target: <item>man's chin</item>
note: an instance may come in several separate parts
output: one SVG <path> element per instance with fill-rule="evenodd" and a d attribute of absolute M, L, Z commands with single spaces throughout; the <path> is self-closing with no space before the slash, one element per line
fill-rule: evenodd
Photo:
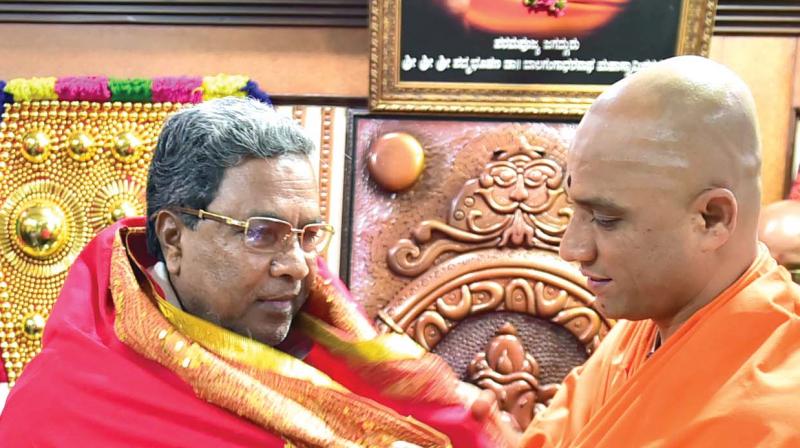
<path fill-rule="evenodd" d="M 603 295 L 597 295 L 594 304 L 597 309 L 601 311 L 606 318 L 615 319 L 621 319 L 625 318 L 625 311 L 620 300 Z"/>
<path fill-rule="evenodd" d="M 269 346 L 275 347 L 284 341 L 288 335 L 291 324 L 291 319 L 288 322 L 280 324 L 275 327 L 256 332 L 251 337 L 257 341 Z"/>
<path fill-rule="evenodd" d="M 635 321 L 649 319 L 652 317 L 645 314 L 641 308 L 634 308 L 627 306 L 628 304 L 624 299 L 616 298 L 610 298 L 602 296 L 598 296 L 594 303 L 595 306 L 607 319 Z"/>

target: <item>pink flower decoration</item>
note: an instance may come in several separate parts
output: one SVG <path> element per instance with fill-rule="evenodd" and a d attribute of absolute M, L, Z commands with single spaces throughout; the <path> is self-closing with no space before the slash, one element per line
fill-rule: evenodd
<path fill-rule="evenodd" d="M 189 103 L 201 103 L 203 98 L 202 89 L 202 77 L 186 77 L 166 77 L 154 78 L 152 82 L 152 102 Z"/>
<path fill-rule="evenodd" d="M 105 102 L 111 100 L 111 93 L 108 87 L 108 81 L 107 77 L 99 76 L 89 76 L 87 77 L 67 77 L 59 78 L 55 84 L 55 90 L 60 100 L 68 101 L 78 101 Z"/>
<path fill-rule="evenodd" d="M 567 4 L 567 0 L 523 0 L 523 5 L 527 7 L 529 11 L 534 13 L 545 12 L 550 16 L 555 17 L 560 17 L 564 15 Z"/>

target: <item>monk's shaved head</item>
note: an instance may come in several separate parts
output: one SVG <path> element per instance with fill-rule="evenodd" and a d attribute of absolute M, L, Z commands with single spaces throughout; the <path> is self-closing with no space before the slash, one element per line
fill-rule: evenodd
<path fill-rule="evenodd" d="M 746 85 L 733 72 L 721 65 L 701 57 L 685 56 L 662 61 L 615 84 L 598 98 L 582 120 L 568 156 L 569 192 L 577 210 L 562 244 L 562 257 L 581 262 L 600 303 L 611 316 L 633 319 L 650 318 L 670 323 L 676 315 L 714 296 L 748 266 L 755 256 L 760 194 L 760 150 L 754 101 Z"/>
<path fill-rule="evenodd" d="M 709 187 L 722 187 L 730 189 L 740 202 L 740 207 L 747 206 L 747 210 L 740 209 L 740 215 L 748 221 L 751 231 L 755 229 L 760 199 L 760 150 L 754 101 L 750 91 L 737 75 L 722 65 L 705 58 L 693 56 L 684 56 L 665 60 L 614 85 L 595 102 L 582 123 L 581 127 L 618 128 L 630 134 L 631 145 L 614 148 L 597 147 L 586 141 L 576 141 L 574 149 L 579 152 L 608 151 L 605 157 L 638 165 L 643 175 L 650 176 L 650 181 L 681 185 L 690 194 Z M 579 132 L 578 136 L 589 134 Z"/>

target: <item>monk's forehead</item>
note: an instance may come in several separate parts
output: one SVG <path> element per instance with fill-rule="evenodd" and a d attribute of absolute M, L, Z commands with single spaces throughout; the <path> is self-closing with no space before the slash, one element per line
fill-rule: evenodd
<path fill-rule="evenodd" d="M 689 130 L 684 127 L 676 126 L 662 119 L 658 116 L 632 115 L 614 110 L 602 109 L 593 111 L 584 118 L 575 135 L 568 157 L 573 163 L 588 162 L 607 164 L 620 164 L 629 168 L 652 169 L 687 168 L 692 154 L 696 152 L 687 138 Z"/>
<path fill-rule="evenodd" d="M 679 192 L 693 188 L 696 182 L 685 175 L 687 171 L 678 161 L 674 164 L 655 162 L 643 162 L 639 160 L 624 160 L 616 158 L 605 159 L 595 158 L 585 158 L 581 159 L 569 158 L 567 172 L 570 185 L 570 190 L 582 194 L 601 191 L 611 193 L 634 190 L 649 191 L 672 191 Z"/>
<path fill-rule="evenodd" d="M 691 169 L 692 162 L 687 150 L 683 131 L 662 125 L 658 119 L 646 119 L 640 116 L 634 121 L 626 114 L 596 110 L 585 118 L 575 135 L 574 142 L 567 155 L 567 169 L 579 189 L 584 186 L 592 190 L 599 189 L 619 191 L 634 188 L 646 189 L 673 190 L 688 182 L 686 178 Z"/>

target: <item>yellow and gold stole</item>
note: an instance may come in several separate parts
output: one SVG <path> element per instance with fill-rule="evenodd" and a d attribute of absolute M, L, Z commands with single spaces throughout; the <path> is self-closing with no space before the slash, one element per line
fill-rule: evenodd
<path fill-rule="evenodd" d="M 149 281 L 138 281 L 135 269 L 148 280 L 142 268 L 138 266 L 128 246 L 130 235 L 143 235 L 144 229 L 131 228 L 122 230 L 115 237 L 111 262 L 111 291 L 116 311 L 115 330 L 120 340 L 144 356 L 165 366 L 191 385 L 198 397 L 237 414 L 282 437 L 293 446 L 357 447 L 388 447 L 398 441 L 425 447 L 447 447 L 451 444 L 446 436 L 410 417 L 403 417 L 387 407 L 352 393 L 319 370 L 285 353 L 234 333 L 179 310 L 158 295 Z M 387 380 L 393 377 L 413 377 L 403 373 L 425 356 L 425 351 L 400 334 L 377 336 L 369 325 L 352 319 L 345 322 L 348 304 L 339 304 L 331 308 L 331 319 L 344 322 L 350 333 L 332 327 L 309 315 L 299 315 L 301 327 L 318 342 L 357 365 L 374 366 L 389 364 Z M 395 395 L 406 395 L 430 387 L 431 375 L 422 374 L 418 380 L 409 380 Z M 451 402 L 452 384 L 436 384 L 435 398 Z M 364 340 L 358 336 L 375 336 Z M 332 291 L 316 291 L 325 295 Z"/>

